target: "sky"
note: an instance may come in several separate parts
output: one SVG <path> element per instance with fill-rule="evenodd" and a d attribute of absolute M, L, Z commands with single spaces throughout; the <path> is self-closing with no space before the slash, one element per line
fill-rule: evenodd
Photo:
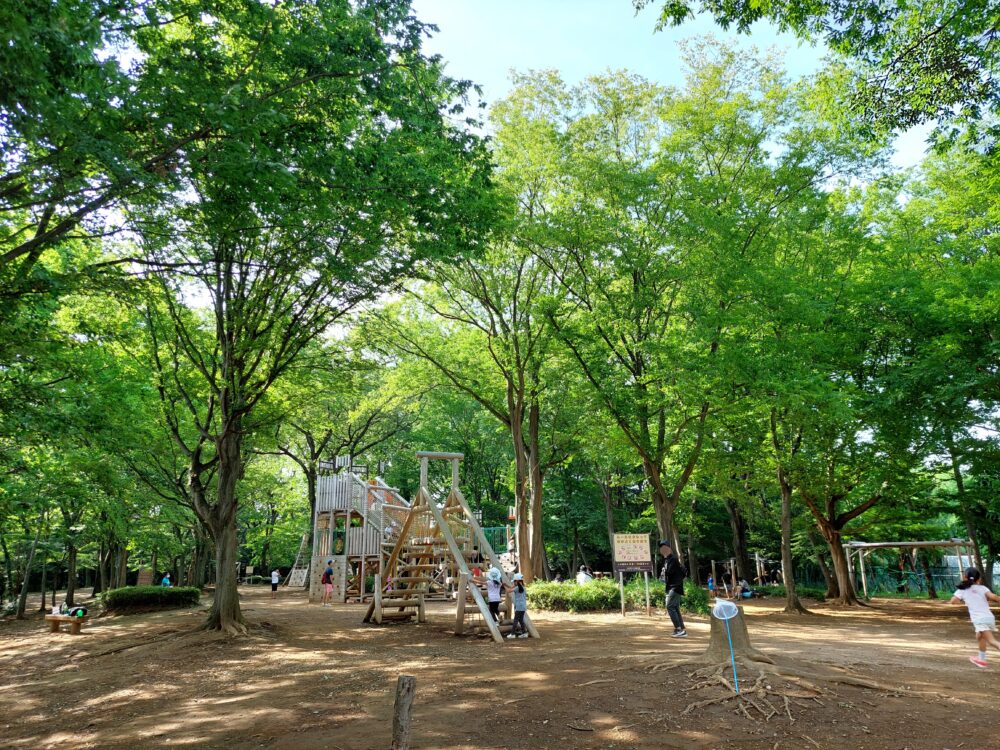
<path fill-rule="evenodd" d="M 683 84 L 680 41 L 709 34 L 743 48 L 776 49 L 784 51 L 787 71 L 794 76 L 806 75 L 820 69 L 826 48 L 802 42 L 766 23 L 757 23 L 749 36 L 724 31 L 709 18 L 701 16 L 679 27 L 656 32 L 657 1 L 636 15 L 630 0 L 412 0 L 415 13 L 422 21 L 436 24 L 441 30 L 426 43 L 426 52 L 441 54 L 447 63 L 447 73 L 454 77 L 472 80 L 483 88 L 483 97 L 489 105 L 510 91 L 509 71 L 556 69 L 571 84 L 610 69 L 626 69 L 665 86 Z M 893 163 L 899 168 L 916 165 L 923 156 L 929 126 L 911 130 L 896 139 Z"/>

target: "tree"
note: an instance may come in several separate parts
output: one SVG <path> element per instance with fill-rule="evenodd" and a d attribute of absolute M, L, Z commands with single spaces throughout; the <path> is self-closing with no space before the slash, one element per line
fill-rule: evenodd
<path fill-rule="evenodd" d="M 321 3 L 310 5 L 247 6 L 219 18 L 178 20 L 171 29 L 144 30 L 148 44 L 175 51 L 176 65 L 201 82 L 193 100 L 222 103 L 227 128 L 245 137 L 219 143 L 189 144 L 192 167 L 181 176 L 186 190 L 169 203 L 130 215 L 149 267 L 160 269 L 154 280 L 166 320 L 155 349 L 165 347 L 167 358 L 157 363 L 161 383 L 197 437 L 194 446 L 186 440 L 178 417 L 168 420 L 174 440 L 192 461 L 191 478 L 210 466 L 216 471 L 214 494 L 191 493 L 197 514 L 211 531 L 216 547 L 217 589 L 207 627 L 235 632 L 244 630 L 236 592 L 237 486 L 244 470 L 244 438 L 262 426 L 255 420 L 259 403 L 310 343 L 353 308 L 385 291 L 427 257 L 464 252 L 475 242 L 480 191 L 487 171 L 474 137 L 450 124 L 467 87 L 442 76 L 439 61 L 420 54 L 422 27 L 403 2 Z M 192 311 L 182 303 L 195 289 L 205 302 L 205 311 Z M 177 373 L 190 371 L 195 388 Z"/>
<path fill-rule="evenodd" d="M 681 25 L 697 12 L 710 14 L 723 28 L 733 27 L 746 34 L 757 21 L 766 20 L 805 39 L 820 41 L 856 64 L 855 73 L 847 82 L 855 114 L 882 129 L 901 129 L 933 120 L 947 122 L 959 117 L 974 122 L 1000 100 L 1000 86 L 990 73 L 999 60 L 997 8 L 990 0 L 923 0 L 911 3 L 888 3 L 877 0 L 759 0 L 751 3 L 726 0 L 656 0 L 632 0 L 637 11 L 651 4 L 661 5 L 658 28 Z"/>

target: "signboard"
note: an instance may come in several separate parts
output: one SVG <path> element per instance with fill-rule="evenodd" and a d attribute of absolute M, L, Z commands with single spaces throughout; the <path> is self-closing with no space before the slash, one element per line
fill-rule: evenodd
<path fill-rule="evenodd" d="M 653 565 L 650 548 L 650 538 L 648 534 L 623 534 L 615 533 L 614 538 L 614 563 L 616 572 L 653 572 Z"/>

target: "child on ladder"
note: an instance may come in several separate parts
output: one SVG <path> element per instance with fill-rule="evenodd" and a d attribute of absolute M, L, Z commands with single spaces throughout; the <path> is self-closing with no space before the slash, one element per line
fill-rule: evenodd
<path fill-rule="evenodd" d="M 526 589 L 523 582 L 523 576 L 520 572 L 513 575 L 513 584 L 509 589 L 513 594 L 513 604 L 514 612 L 512 632 L 507 635 L 507 639 L 521 638 L 525 638 L 529 637 L 524 621 L 527 608 L 527 600 Z"/>
<path fill-rule="evenodd" d="M 978 656 L 969 657 L 971 663 L 980 668 L 987 668 L 987 646 L 991 645 L 1000 651 L 1000 643 L 993 634 L 997 630 L 995 617 L 990 609 L 989 602 L 1000 602 L 1000 597 L 979 583 L 982 574 L 978 569 L 971 567 L 965 571 L 964 580 L 958 584 L 957 589 L 949 603 L 954 604 L 964 603 L 967 607 L 977 638 L 979 651 Z"/>
<path fill-rule="evenodd" d="M 488 571 L 486 583 L 487 593 L 487 600 L 489 611 L 496 622 L 500 622 L 499 610 L 503 592 L 502 573 L 499 568 L 493 567 Z"/>

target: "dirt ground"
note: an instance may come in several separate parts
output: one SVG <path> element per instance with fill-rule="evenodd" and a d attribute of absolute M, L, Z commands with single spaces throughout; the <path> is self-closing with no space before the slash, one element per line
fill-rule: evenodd
<path fill-rule="evenodd" d="M 296 750 L 384 750 L 389 747 L 395 680 L 401 672 L 417 676 L 412 747 L 423 750 L 464 750 L 542 748 L 733 748 L 771 750 L 792 748 L 982 750 L 1000 749 L 995 697 L 1000 691 L 1000 653 L 989 670 L 977 670 L 966 658 L 974 653 L 974 638 L 965 610 L 938 602 L 880 601 L 867 608 L 841 612 L 820 605 L 810 617 L 781 615 L 779 602 L 750 603 L 744 608 L 753 644 L 767 654 L 879 681 L 881 689 L 832 684 L 817 698 L 793 698 L 785 710 L 767 720 L 738 713 L 730 702 L 682 714 L 687 706 L 712 692 L 691 690 L 690 668 L 650 669 L 694 657 L 707 646 L 709 624 L 705 618 L 688 618 L 689 639 L 672 639 L 662 610 L 655 616 L 534 614 L 542 638 L 495 643 L 488 640 L 450 635 L 451 611 L 445 603 L 429 605 L 426 625 L 363 626 L 361 605 L 309 606 L 303 593 L 283 591 L 275 602 L 264 589 L 245 588 L 241 595 L 251 634 L 234 639 L 198 630 L 204 612 L 187 610 L 92 619 L 79 636 L 49 634 L 42 620 L 0 623 L 0 748 L 202 748 Z"/>

